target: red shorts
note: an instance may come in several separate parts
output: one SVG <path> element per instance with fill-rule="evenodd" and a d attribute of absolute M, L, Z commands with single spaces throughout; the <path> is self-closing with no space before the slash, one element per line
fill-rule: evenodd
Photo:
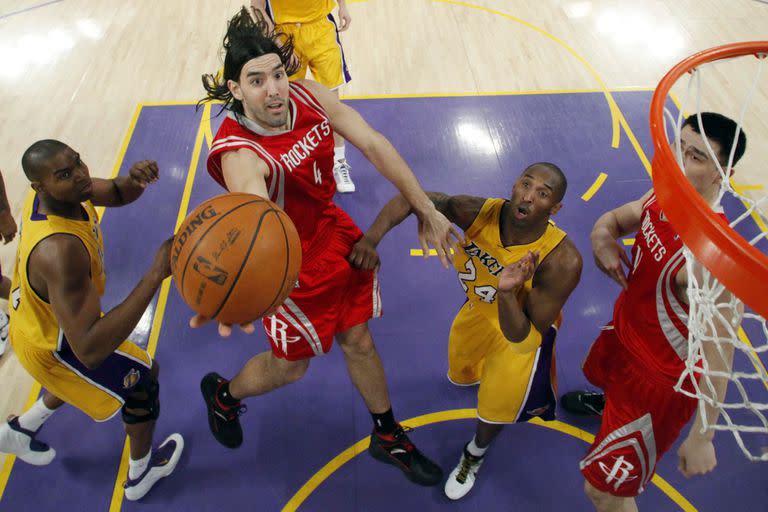
<path fill-rule="evenodd" d="M 347 258 L 361 233 L 352 224 L 353 230 L 339 226 L 321 254 L 313 255 L 310 261 L 302 265 L 297 286 L 274 316 L 263 318 L 263 324 L 274 354 L 278 357 L 292 361 L 308 358 L 327 353 L 330 349 L 335 335 L 381 315 L 382 311 L 378 277 L 376 271 L 366 271 L 353 268 Z"/>
<path fill-rule="evenodd" d="M 591 347 L 583 366 L 584 374 L 591 383 L 605 391 L 606 399 L 600 430 L 587 454 L 580 463 L 581 472 L 589 483 L 598 490 L 618 497 L 634 497 L 642 492 L 653 476 L 658 460 L 668 451 L 696 410 L 698 401 L 673 390 L 675 383 L 651 377 L 640 361 L 627 351 L 614 331 L 613 325 L 608 325 Z"/>

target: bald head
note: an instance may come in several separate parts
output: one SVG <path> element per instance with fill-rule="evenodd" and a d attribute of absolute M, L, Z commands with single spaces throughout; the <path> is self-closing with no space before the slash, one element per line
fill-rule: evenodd
<path fill-rule="evenodd" d="M 556 202 L 561 202 L 567 190 L 567 180 L 561 169 L 555 164 L 548 162 L 537 162 L 527 167 L 522 174 L 540 174 L 545 180 L 548 186 L 552 189 Z"/>
<path fill-rule="evenodd" d="M 60 141 L 50 139 L 46 139 L 35 142 L 23 154 L 21 163 L 25 174 L 30 182 L 40 181 L 43 173 L 46 169 L 46 163 L 60 152 L 68 148 L 68 146 Z"/>

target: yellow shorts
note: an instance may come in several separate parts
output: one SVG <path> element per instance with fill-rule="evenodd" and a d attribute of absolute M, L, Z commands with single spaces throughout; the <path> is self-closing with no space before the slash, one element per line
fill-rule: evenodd
<path fill-rule="evenodd" d="M 556 378 L 554 350 L 557 329 L 553 326 L 542 337 L 541 346 L 534 351 L 523 353 L 514 350 L 513 346 L 493 324 L 481 312 L 473 310 L 471 302 L 466 302 L 455 318 L 450 331 L 448 357 L 449 364 L 448 377 L 455 385 L 466 386 L 479 384 L 478 397 L 478 418 L 489 423 L 507 423 L 524 422 L 534 417 L 539 417 L 544 420 L 555 419 L 556 393 Z"/>
<path fill-rule="evenodd" d="M 75 357 L 66 339 L 61 335 L 58 351 L 45 351 L 37 349 L 27 349 L 23 339 L 10 339 L 14 349 L 21 364 L 38 383 L 57 397 L 79 409 L 96 421 L 105 421 L 111 418 L 121 409 L 126 397 L 133 392 L 137 384 L 150 378 L 150 372 L 153 362 L 147 352 L 131 342 L 126 341 L 96 369 L 89 370 Z"/>
<path fill-rule="evenodd" d="M 278 26 L 278 30 L 294 37 L 295 55 L 301 60 L 301 67 L 290 79 L 305 79 L 308 67 L 311 71 L 314 80 L 331 89 L 335 89 L 343 85 L 351 80 L 338 34 L 336 23 L 332 15 L 329 15 L 307 23 L 285 23 Z"/>

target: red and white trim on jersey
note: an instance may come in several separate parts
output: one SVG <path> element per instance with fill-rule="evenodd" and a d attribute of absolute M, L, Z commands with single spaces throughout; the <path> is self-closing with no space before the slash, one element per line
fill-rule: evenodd
<path fill-rule="evenodd" d="M 290 82 L 290 91 L 294 96 L 294 98 L 300 101 L 307 106 L 311 108 L 319 115 L 325 119 L 330 120 L 324 110 L 317 100 L 312 96 L 308 92 L 304 87 L 294 82 Z"/>
<path fill-rule="evenodd" d="M 267 165 L 270 171 L 267 180 L 269 199 L 282 208 L 284 207 L 285 184 L 285 170 L 281 163 L 276 160 L 267 152 L 263 146 L 253 140 L 242 137 L 232 135 L 215 141 L 211 148 L 211 152 L 222 150 L 230 149 L 234 150 L 246 146 L 254 151 Z"/>
<path fill-rule="evenodd" d="M 682 360 L 686 360 L 688 353 L 688 332 L 687 328 L 688 316 L 675 291 L 676 287 L 676 277 L 678 273 L 685 265 L 685 257 L 682 248 L 669 259 L 657 281 L 656 292 L 656 309 L 658 321 L 662 331 L 671 347 Z"/>
<path fill-rule="evenodd" d="M 656 463 L 656 448 L 651 415 L 648 413 L 636 420 L 612 432 L 580 462 L 580 469 L 583 470 L 590 465 L 597 462 L 606 477 L 605 483 L 612 486 L 616 490 L 629 479 L 640 478 L 639 493 L 644 489 L 653 474 Z M 631 475 L 636 469 L 632 463 L 619 456 L 612 466 L 605 464 L 610 453 L 629 446 L 634 450 L 641 465 L 639 475 Z"/>
<path fill-rule="evenodd" d="M 372 317 L 376 318 L 380 317 L 382 312 L 381 303 L 381 298 L 379 281 L 378 274 L 378 268 L 374 270 L 373 281 L 373 306 Z"/>

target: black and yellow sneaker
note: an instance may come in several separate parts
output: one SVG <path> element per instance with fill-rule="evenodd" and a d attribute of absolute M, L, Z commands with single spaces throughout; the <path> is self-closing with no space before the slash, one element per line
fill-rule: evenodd
<path fill-rule="evenodd" d="M 411 430 L 398 425 L 395 431 L 391 434 L 386 435 L 375 432 L 372 433 L 368 450 L 371 456 L 377 460 L 398 467 L 408 479 L 417 484 L 427 486 L 433 486 L 439 484 L 443 477 L 443 471 L 439 466 L 422 454 L 409 439 L 405 433 Z"/>
<path fill-rule="evenodd" d="M 238 402 L 234 405 L 228 406 L 222 403 L 218 397 L 218 390 L 228 381 L 215 372 L 211 372 L 202 379 L 200 386 L 207 407 L 209 426 L 211 431 L 217 441 L 229 448 L 237 448 L 243 443 L 243 434 L 239 418 L 248 408 Z"/>
<path fill-rule="evenodd" d="M 576 390 L 564 394 L 561 398 L 561 406 L 567 411 L 573 414 L 588 416 L 601 416 L 605 407 L 605 394 L 583 390 Z"/>

